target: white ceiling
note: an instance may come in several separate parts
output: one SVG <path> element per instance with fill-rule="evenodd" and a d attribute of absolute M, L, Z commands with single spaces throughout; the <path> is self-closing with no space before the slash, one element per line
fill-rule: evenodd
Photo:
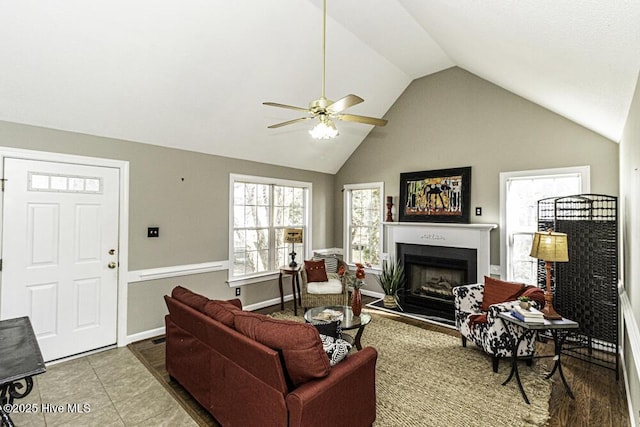
<path fill-rule="evenodd" d="M 56 0 L 0 0 L 0 120 L 97 135 L 331 173 L 335 173 L 373 127 L 338 121 L 340 136 L 334 141 L 315 141 L 309 137 L 310 121 L 270 131 L 266 126 L 300 116 L 295 111 L 262 106 L 264 100 L 305 107 L 321 93 L 321 0 Z M 640 1 L 627 0 L 328 0 L 326 97 L 334 100 L 352 92 L 366 100 L 347 112 L 382 117 L 412 80 L 456 65 L 616 141 L 620 139 L 640 68 Z"/>

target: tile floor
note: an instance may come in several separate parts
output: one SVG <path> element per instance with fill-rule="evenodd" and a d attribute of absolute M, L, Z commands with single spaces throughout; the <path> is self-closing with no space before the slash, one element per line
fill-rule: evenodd
<path fill-rule="evenodd" d="M 17 427 L 28 426 L 198 426 L 187 413 L 127 348 L 125 347 L 110 350 L 50 366 L 45 373 L 34 377 L 34 387 L 30 394 L 23 399 L 16 399 L 13 404 L 30 404 L 30 408 L 37 408 L 37 413 L 11 413 L 11 417 Z M 87 412 L 69 411 L 67 406 L 80 403 L 79 408 L 89 408 Z M 64 409 L 60 412 L 53 412 L 59 405 Z"/>

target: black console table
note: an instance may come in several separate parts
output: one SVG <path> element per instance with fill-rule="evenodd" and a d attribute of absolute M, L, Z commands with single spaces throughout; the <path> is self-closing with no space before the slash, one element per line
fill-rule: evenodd
<path fill-rule="evenodd" d="M 11 427 L 14 425 L 9 415 L 5 410 L 5 404 L 9 406 L 13 404 L 14 399 L 26 397 L 33 388 L 33 376 L 44 373 L 46 369 L 29 317 L 22 317 L 0 321 L 0 425 Z"/>
<path fill-rule="evenodd" d="M 579 326 L 577 322 L 563 318 L 559 320 L 544 320 L 544 323 L 530 323 L 521 321 L 513 316 L 508 312 L 499 313 L 499 317 L 503 320 L 506 328 L 511 336 L 512 352 L 512 364 L 510 373 L 508 377 L 501 385 L 505 385 L 515 376 L 520 391 L 526 403 L 530 403 L 522 385 L 518 370 L 517 355 L 517 351 L 520 344 L 525 337 L 530 337 L 539 331 L 549 330 L 553 336 L 554 342 L 554 358 L 555 362 L 551 372 L 544 378 L 549 379 L 557 370 L 569 396 L 574 400 L 574 396 L 567 382 L 563 372 L 560 358 L 564 342 L 568 334 L 570 329 L 577 329 Z M 532 353 L 530 357 L 535 357 Z M 516 325 L 522 328 L 516 328 Z"/>

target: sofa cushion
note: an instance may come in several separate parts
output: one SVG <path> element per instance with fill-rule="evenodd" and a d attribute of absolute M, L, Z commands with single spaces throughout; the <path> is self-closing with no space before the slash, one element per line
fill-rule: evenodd
<path fill-rule="evenodd" d="M 209 300 L 204 307 L 204 313 L 213 319 L 222 323 L 231 328 L 235 328 L 235 324 L 234 320 L 236 313 L 243 311 L 237 305 L 230 301 L 214 300 Z"/>
<path fill-rule="evenodd" d="M 323 282 L 319 282 L 311 281 L 307 283 L 307 294 L 341 294 L 343 291 L 343 287 L 342 282 L 338 279 L 331 278 Z"/>
<path fill-rule="evenodd" d="M 481 311 L 488 311 L 490 305 L 508 301 L 512 301 L 515 300 L 525 286 L 523 283 L 509 282 L 485 276 L 484 279 L 484 287 L 483 298 L 481 306 Z"/>
<path fill-rule="evenodd" d="M 311 260 L 304 260 L 305 269 L 307 276 L 307 282 L 327 282 L 327 274 L 324 259 L 315 261 Z"/>
<path fill-rule="evenodd" d="M 351 349 L 352 345 L 346 341 L 340 338 L 336 338 L 329 336 L 320 334 L 320 336 L 323 346 L 324 350 L 328 357 L 330 362 L 330 366 L 334 366 L 345 358 Z"/>
<path fill-rule="evenodd" d="M 243 312 L 236 314 L 235 321 L 236 330 L 250 338 L 282 353 L 286 370 L 292 383 L 297 386 L 310 380 L 327 376 L 331 370 L 329 360 L 325 352 L 318 332 L 312 324 L 276 319 L 255 313 Z"/>
<path fill-rule="evenodd" d="M 199 294 L 193 292 L 179 285 L 172 290 L 172 297 L 177 300 L 200 312 L 204 312 L 204 308 L 206 304 L 209 300 L 208 298 Z"/>

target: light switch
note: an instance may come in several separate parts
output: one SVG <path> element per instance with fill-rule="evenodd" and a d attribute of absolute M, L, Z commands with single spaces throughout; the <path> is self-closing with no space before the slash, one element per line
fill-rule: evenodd
<path fill-rule="evenodd" d="M 147 237 L 150 238 L 160 237 L 159 236 L 159 227 L 148 227 Z"/>

